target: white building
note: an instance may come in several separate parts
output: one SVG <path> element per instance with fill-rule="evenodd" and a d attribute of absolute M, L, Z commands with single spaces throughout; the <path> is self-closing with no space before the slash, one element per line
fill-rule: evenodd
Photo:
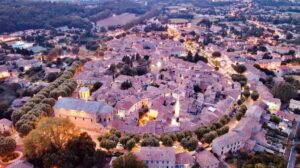
<path fill-rule="evenodd" d="M 212 145 L 212 151 L 221 157 L 230 152 L 235 152 L 245 147 L 246 143 L 250 139 L 253 134 L 258 133 L 261 129 L 261 125 L 259 122 L 262 115 L 264 111 L 258 106 L 255 105 L 250 107 L 247 111 L 245 115 L 239 122 L 237 126 L 228 133 L 217 138 L 213 140 Z"/>
<path fill-rule="evenodd" d="M 195 161 L 194 157 L 187 152 L 183 152 L 181 153 L 177 153 L 176 155 L 176 159 L 175 164 L 176 164 L 175 168 L 190 168 L 194 165 Z"/>
<path fill-rule="evenodd" d="M 135 154 L 139 159 L 144 161 L 146 163 L 147 167 L 148 168 L 190 168 L 194 165 L 195 161 L 194 157 L 189 153 L 187 152 L 177 153 L 176 155 L 175 151 L 175 148 L 171 147 L 142 147 L 140 151 L 141 152 L 139 152 Z M 201 163 L 204 163 L 204 161 L 200 159 Z"/>
<path fill-rule="evenodd" d="M 231 132 L 228 133 L 215 139 L 212 144 L 212 151 L 218 155 L 219 156 L 221 156 L 231 151 L 231 152 L 235 152 L 240 149 L 244 147 L 245 140 L 239 133 L 231 131 Z"/>
<path fill-rule="evenodd" d="M 220 163 L 220 161 L 210 152 L 206 150 L 204 150 L 196 154 L 196 160 L 199 164 L 201 168 L 218 168 Z"/>
<path fill-rule="evenodd" d="M 147 167 L 148 168 L 175 168 L 175 149 L 172 147 L 142 147 L 139 153 L 136 153 L 136 155 L 139 159 L 144 161 L 146 163 Z"/>
<path fill-rule="evenodd" d="M 292 99 L 290 101 L 289 107 L 291 110 L 295 110 L 298 109 L 299 111 L 300 107 L 300 101 L 299 101 Z"/>

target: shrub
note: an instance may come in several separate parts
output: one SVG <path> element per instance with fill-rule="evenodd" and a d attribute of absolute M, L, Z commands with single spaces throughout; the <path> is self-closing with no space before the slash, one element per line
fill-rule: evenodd
<path fill-rule="evenodd" d="M 255 102 L 259 97 L 259 93 L 257 91 L 253 91 L 251 95 L 251 97 Z"/>
<path fill-rule="evenodd" d="M 183 138 L 180 143 L 184 148 L 190 151 L 192 151 L 196 149 L 198 145 L 198 140 L 196 138 L 192 137 L 186 137 L 188 138 Z"/>
<path fill-rule="evenodd" d="M 288 103 L 290 100 L 291 99 L 295 98 L 297 95 L 297 89 L 292 85 L 286 82 L 283 82 L 275 84 L 272 88 L 272 92 L 274 96 L 274 97 L 278 98 L 284 103 Z"/>

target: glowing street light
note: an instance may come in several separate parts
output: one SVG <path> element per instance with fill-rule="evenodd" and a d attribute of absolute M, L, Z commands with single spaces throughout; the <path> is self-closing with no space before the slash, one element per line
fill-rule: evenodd
<path fill-rule="evenodd" d="M 156 65 L 159 69 L 162 65 L 162 63 L 161 62 L 157 62 Z"/>

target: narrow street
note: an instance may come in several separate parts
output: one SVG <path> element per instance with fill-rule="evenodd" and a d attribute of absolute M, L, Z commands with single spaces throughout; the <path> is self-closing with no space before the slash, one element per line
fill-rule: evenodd
<path fill-rule="evenodd" d="M 293 131 L 293 135 L 291 145 L 291 149 L 289 155 L 287 168 L 295 168 L 296 157 L 297 153 L 295 149 L 295 147 L 299 140 L 296 137 L 296 135 L 298 131 L 299 127 L 299 122 L 300 122 L 297 118 L 297 122 L 296 127 Z"/>

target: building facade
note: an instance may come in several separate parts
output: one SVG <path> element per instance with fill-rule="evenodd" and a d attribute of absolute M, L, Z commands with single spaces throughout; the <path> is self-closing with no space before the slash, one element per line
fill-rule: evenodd
<path fill-rule="evenodd" d="M 139 159 L 144 161 L 146 164 L 148 168 L 175 168 L 175 149 L 171 147 L 142 147 L 139 153 L 136 154 Z"/>
<path fill-rule="evenodd" d="M 91 101 L 87 101 L 79 99 L 64 97 L 66 98 L 59 98 L 54 107 L 53 106 L 54 112 L 56 117 L 67 118 L 68 118 L 73 122 L 80 128 L 91 130 L 99 130 L 113 120 L 114 113 L 114 109 L 110 106 L 103 102 Z"/>

